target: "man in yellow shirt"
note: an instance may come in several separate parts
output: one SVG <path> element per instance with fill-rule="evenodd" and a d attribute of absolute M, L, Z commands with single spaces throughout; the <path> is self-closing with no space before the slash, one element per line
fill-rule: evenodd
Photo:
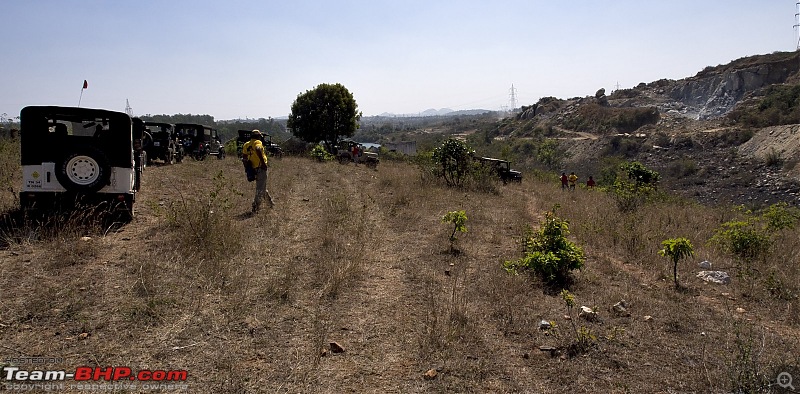
<path fill-rule="evenodd" d="M 267 165 L 268 161 L 261 139 L 262 135 L 259 130 L 253 130 L 250 137 L 250 141 L 244 144 L 242 151 L 243 158 L 249 161 L 251 166 L 256 172 L 256 187 L 255 196 L 252 207 L 252 212 L 255 213 L 260 209 L 261 203 L 265 196 L 267 197 L 270 207 L 274 207 L 274 203 L 272 198 L 267 189 L 268 169 Z"/>
<path fill-rule="evenodd" d="M 578 176 L 573 172 L 572 171 L 568 178 L 569 184 L 569 188 L 571 191 L 575 189 L 578 178 Z"/>

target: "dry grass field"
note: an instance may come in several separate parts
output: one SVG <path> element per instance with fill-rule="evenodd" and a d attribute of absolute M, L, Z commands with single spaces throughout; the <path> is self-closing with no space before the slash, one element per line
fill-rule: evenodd
<path fill-rule="evenodd" d="M 420 392 L 553 393 L 715 393 L 780 390 L 768 382 L 800 364 L 800 285 L 800 234 L 797 229 L 778 232 L 766 257 L 742 267 L 708 241 L 720 225 L 742 214 L 671 199 L 652 203 L 623 214 L 609 195 L 597 190 L 560 191 L 557 179 L 527 174 L 522 184 L 497 185 L 497 193 L 450 189 L 424 178 L 414 164 L 384 161 L 377 169 L 288 157 L 272 161 L 269 186 L 277 205 L 254 216 L 248 213 L 254 185 L 246 183 L 239 161 L 228 159 L 147 168 L 134 222 L 115 229 L 78 225 L 65 218 L 43 228 L 5 226 L 0 230 L 5 246 L 0 251 L 0 366 L 12 366 L 14 357 L 41 356 L 61 359 L 58 364 L 22 365 L 21 369 L 66 369 L 84 366 L 188 371 L 186 393 L 416 393 Z M 588 322 L 567 309 L 560 295 L 534 276 L 506 274 L 501 263 L 522 257 L 521 239 L 528 226 L 535 228 L 556 203 L 558 215 L 570 221 L 571 239 L 586 251 L 586 263 L 569 288 L 577 304 L 596 308 L 600 318 Z M 664 239 L 682 236 L 692 240 L 696 256 L 679 262 L 680 290 L 673 286 L 671 261 L 657 254 Z M 450 253 L 451 225 L 440 222 L 443 214 L 457 209 L 466 211 L 468 232 L 457 235 L 457 253 Z M 702 259 L 732 274 L 730 285 L 707 284 L 694 276 Z M 588 346 L 579 353 L 566 352 L 580 327 Z M 610 306 L 625 299 L 629 315 L 612 313 Z M 3 205 L 11 210 L 14 198 L 4 189 Z M 555 328 L 540 330 L 541 320 L 553 321 Z M 118 392 L 152 392 L 137 388 Z M 332 341 L 344 348 L 333 352 Z"/>

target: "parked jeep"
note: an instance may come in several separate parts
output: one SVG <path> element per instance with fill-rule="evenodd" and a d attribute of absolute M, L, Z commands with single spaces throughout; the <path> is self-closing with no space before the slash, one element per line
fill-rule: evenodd
<path fill-rule="evenodd" d="M 183 156 L 183 146 L 179 144 L 174 132 L 174 126 L 168 123 L 150 122 L 143 122 L 146 130 L 150 137 L 148 143 L 144 148 L 147 153 L 147 163 L 150 164 L 153 160 L 158 159 L 162 160 L 166 164 L 173 164 L 182 160 Z"/>
<path fill-rule="evenodd" d="M 357 142 L 350 140 L 341 140 L 336 146 L 337 152 L 336 156 L 338 161 L 341 163 L 355 162 L 360 163 L 365 163 L 368 167 L 376 168 L 379 163 L 379 157 L 377 153 L 364 151 L 362 146 L 360 146 Z M 358 152 L 355 156 L 353 153 L 354 147 Z"/>
<path fill-rule="evenodd" d="M 489 170 L 496 174 L 501 179 L 504 184 L 510 181 L 515 182 L 522 182 L 522 173 L 519 171 L 511 169 L 509 161 L 494 158 L 484 157 L 473 157 L 482 164 L 489 167 Z"/>
<path fill-rule="evenodd" d="M 186 154 L 191 156 L 196 160 L 203 160 L 210 155 L 216 156 L 219 159 L 224 159 L 225 155 L 224 145 L 217 134 L 217 130 L 209 126 L 197 124 L 179 123 L 175 125 L 175 131 L 181 141 L 183 147 Z"/>
<path fill-rule="evenodd" d="M 264 146 L 267 155 L 270 156 L 279 158 L 283 156 L 283 151 L 279 144 L 273 143 L 271 135 L 266 134 L 262 133 L 262 137 L 261 140 Z M 241 156 L 243 145 L 250 140 L 251 130 L 238 130 L 238 135 L 236 139 L 236 143 L 237 155 Z"/>
<path fill-rule="evenodd" d="M 82 204 L 108 203 L 115 212 L 122 213 L 123 218 L 129 219 L 133 217 L 133 206 L 136 194 L 140 188 L 141 164 L 141 147 L 144 129 L 140 120 L 137 124 L 125 113 L 99 109 L 47 106 L 30 106 L 22 109 L 20 116 L 20 129 L 21 161 L 23 178 L 20 199 L 22 209 L 26 211 L 59 208 L 73 208 Z"/>

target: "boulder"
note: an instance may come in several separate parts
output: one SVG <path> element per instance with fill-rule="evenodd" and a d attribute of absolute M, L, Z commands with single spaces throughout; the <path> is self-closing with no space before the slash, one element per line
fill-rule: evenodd
<path fill-rule="evenodd" d="M 730 283 L 731 279 L 728 273 L 721 271 L 700 271 L 696 276 L 707 282 L 726 285 Z"/>
<path fill-rule="evenodd" d="M 583 318 L 588 321 L 593 321 L 597 320 L 598 316 L 597 312 L 590 308 L 586 306 L 581 306 L 581 312 L 579 313 L 579 317 Z"/>
<path fill-rule="evenodd" d="M 630 316 L 630 312 L 628 312 L 626 308 L 628 304 L 624 301 L 626 300 L 621 300 L 621 301 L 615 304 L 611 307 L 612 312 L 619 316 Z"/>

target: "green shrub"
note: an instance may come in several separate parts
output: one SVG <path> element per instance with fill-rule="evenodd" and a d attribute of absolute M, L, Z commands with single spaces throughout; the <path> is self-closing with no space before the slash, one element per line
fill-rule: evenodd
<path fill-rule="evenodd" d="M 677 178 L 682 178 L 692 176 L 698 173 L 698 168 L 696 162 L 688 158 L 682 158 L 673 162 L 669 165 L 667 169 L 667 173 L 671 176 Z"/>
<path fill-rule="evenodd" d="M 674 283 L 676 288 L 680 287 L 678 282 L 677 267 L 679 260 L 684 258 L 693 256 L 694 252 L 692 244 L 687 238 L 680 237 L 678 238 L 673 238 L 662 241 L 662 245 L 663 249 L 659 251 L 659 255 L 670 258 L 673 263 L 673 271 Z"/>
<path fill-rule="evenodd" d="M 778 152 L 775 148 L 771 148 L 764 158 L 765 165 L 771 167 L 780 167 L 784 164 L 784 160 L 780 152 Z"/>
<path fill-rule="evenodd" d="M 551 284 L 565 283 L 568 279 L 570 272 L 583 267 L 585 258 L 583 250 L 567 238 L 569 233 L 569 222 L 556 216 L 557 205 L 552 211 L 547 212 L 539 230 L 526 234 L 524 241 L 524 257 L 515 261 L 506 261 L 503 265 L 505 270 L 512 273 L 517 273 L 521 271 L 529 271 Z"/>
<path fill-rule="evenodd" d="M 769 231 L 778 231 L 786 229 L 794 229 L 800 217 L 800 208 L 790 206 L 785 202 L 781 202 L 772 205 L 765 209 L 761 216 L 765 222 L 766 226 Z"/>
<path fill-rule="evenodd" d="M 618 135 L 613 137 L 612 137 L 608 145 L 605 150 L 604 155 L 608 156 L 615 155 L 621 155 L 627 157 L 633 157 L 640 151 L 643 145 L 643 140 L 637 138 Z"/>
<path fill-rule="evenodd" d="M 731 123 L 748 127 L 762 128 L 771 126 L 800 123 L 800 85 L 771 85 L 765 89 L 763 97 L 754 105 L 741 105 L 727 115 L 727 120 Z"/>
<path fill-rule="evenodd" d="M 450 223 L 454 225 L 454 227 L 449 239 L 451 243 L 457 240 L 456 236 L 456 232 L 460 232 L 467 233 L 467 228 L 465 224 L 468 219 L 464 210 L 459 211 L 453 211 L 449 212 L 442 217 L 441 222 L 444 223 Z"/>
<path fill-rule="evenodd" d="M 456 139 L 449 139 L 433 150 L 432 158 L 437 168 L 437 175 L 444 180 L 448 186 L 453 186 L 458 187 L 463 186 L 464 182 L 471 170 L 473 150 L 464 142 Z"/>
<path fill-rule="evenodd" d="M 742 262 L 758 258 L 764 255 L 768 249 L 770 244 L 770 237 L 758 223 L 757 219 L 753 218 L 747 218 L 746 220 L 730 221 L 722 224 L 716 231 L 711 240 L 714 243 L 723 251 L 732 255 Z"/>
<path fill-rule="evenodd" d="M 312 150 L 310 154 L 312 158 L 320 162 L 330 160 L 334 158 L 332 154 L 328 153 L 324 147 L 320 144 L 317 144 Z"/>
<path fill-rule="evenodd" d="M 625 108 L 605 107 L 595 103 L 589 103 L 579 107 L 575 114 L 564 122 L 565 127 L 578 131 L 593 132 L 607 134 L 615 131 L 618 132 L 629 133 L 637 130 L 641 127 L 650 124 L 656 124 L 660 117 L 659 111 L 655 107 L 639 108 Z"/>
<path fill-rule="evenodd" d="M 614 172 L 607 170 L 601 173 L 602 177 L 603 183 L 609 182 L 611 186 L 604 189 L 612 194 L 620 212 L 632 212 L 634 211 L 657 195 L 657 185 L 660 178 L 660 174 L 654 170 L 650 170 L 639 162 L 634 161 L 632 162 L 623 162 L 618 166 L 618 170 Z"/>

